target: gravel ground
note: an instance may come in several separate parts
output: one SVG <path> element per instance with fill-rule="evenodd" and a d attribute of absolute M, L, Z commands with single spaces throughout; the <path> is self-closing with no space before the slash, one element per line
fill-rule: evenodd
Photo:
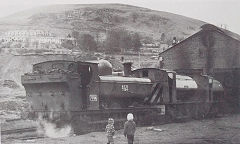
<path fill-rule="evenodd" d="M 157 131 L 151 130 L 147 127 L 137 127 L 135 138 L 135 144 L 240 144 L 240 114 L 236 115 L 230 115 L 219 118 L 204 120 L 193 121 L 182 123 L 176 123 L 154 126 L 154 128 L 162 129 L 164 131 Z M 72 136 L 63 138 L 46 138 L 30 140 L 16 140 L 7 142 L 5 143 L 24 144 L 106 144 L 106 136 L 104 132 L 93 132 L 88 134 L 76 136 Z M 128 144 L 123 134 L 123 130 L 117 131 L 114 139 L 116 144 Z"/>

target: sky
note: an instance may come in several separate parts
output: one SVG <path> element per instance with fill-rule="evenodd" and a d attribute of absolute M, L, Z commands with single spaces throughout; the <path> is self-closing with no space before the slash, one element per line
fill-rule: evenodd
<path fill-rule="evenodd" d="M 172 13 L 181 15 L 204 21 L 213 24 L 217 26 L 222 26 L 231 31 L 240 34 L 240 0 L 0 0 L 0 17 L 5 17 L 11 14 L 36 7 L 47 5 L 58 4 L 85 4 L 108 3 L 120 3 L 149 8 L 154 10 L 170 12 Z"/>

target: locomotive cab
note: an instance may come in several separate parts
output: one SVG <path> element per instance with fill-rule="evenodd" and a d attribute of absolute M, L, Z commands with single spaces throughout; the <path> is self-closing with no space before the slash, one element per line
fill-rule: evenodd
<path fill-rule="evenodd" d="M 99 91 L 98 86 L 96 82 L 97 81 L 99 80 L 98 65 L 98 63 L 96 62 L 77 62 L 78 64 L 78 73 L 80 76 L 81 81 L 79 85 L 81 91 L 79 94 L 79 95 L 82 99 L 83 103 L 82 104 L 82 108 L 85 109 L 99 109 Z"/>
<path fill-rule="evenodd" d="M 150 79 L 152 84 L 150 89 L 148 89 L 149 93 L 150 93 L 149 95 L 145 97 L 145 103 L 147 103 L 151 105 L 157 104 L 161 104 L 170 103 L 175 99 L 174 97 L 174 93 L 171 91 L 174 89 L 170 89 L 169 85 L 170 81 L 170 79 L 168 79 L 168 75 L 167 71 L 155 68 L 140 68 L 142 69 L 137 69 L 133 71 L 131 76 L 139 78 L 146 78 Z"/>

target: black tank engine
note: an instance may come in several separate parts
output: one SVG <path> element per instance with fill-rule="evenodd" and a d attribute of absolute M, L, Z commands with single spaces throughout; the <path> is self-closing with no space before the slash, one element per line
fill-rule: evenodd
<path fill-rule="evenodd" d="M 22 83 L 26 90 L 27 98 L 31 105 L 31 109 L 29 116 L 34 119 L 46 119 L 61 126 L 66 124 L 70 124 L 76 134 L 103 129 L 109 116 L 113 117 L 116 121 L 116 127 L 121 128 L 125 119 L 127 113 L 132 112 L 135 116 L 138 125 L 144 125 L 156 123 L 163 123 L 185 117 L 192 118 L 201 118 L 210 115 L 219 113 L 222 104 L 223 90 L 221 83 L 208 76 L 198 75 L 187 76 L 179 75 L 172 71 L 163 70 L 155 68 L 142 68 L 131 71 L 131 63 L 124 63 L 124 70 L 122 74 L 112 72 L 112 65 L 106 60 L 82 62 L 83 61 L 69 61 L 58 60 L 39 63 L 34 65 L 32 73 L 27 73 L 22 76 Z"/>

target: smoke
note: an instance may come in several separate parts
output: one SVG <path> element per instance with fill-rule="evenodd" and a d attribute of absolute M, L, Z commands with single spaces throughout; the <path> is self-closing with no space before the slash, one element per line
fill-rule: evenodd
<path fill-rule="evenodd" d="M 57 127 L 55 123 L 52 123 L 45 120 L 39 120 L 38 123 L 39 121 L 38 133 L 42 133 L 46 136 L 51 138 L 55 138 L 66 137 L 70 136 L 72 132 L 72 129 L 70 125 L 64 125 L 63 127 L 59 128 Z"/>

